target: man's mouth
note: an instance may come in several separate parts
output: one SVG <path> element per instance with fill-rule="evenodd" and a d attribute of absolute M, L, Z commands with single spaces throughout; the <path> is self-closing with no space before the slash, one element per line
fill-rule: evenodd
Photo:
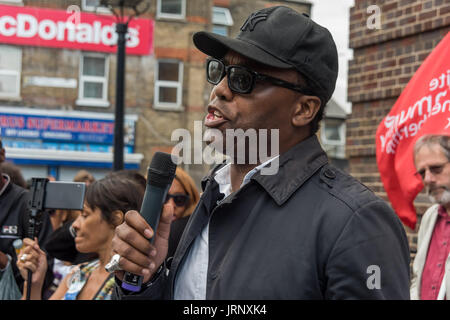
<path fill-rule="evenodd" d="M 211 128 L 215 128 L 228 121 L 220 111 L 214 108 L 210 107 L 208 109 L 208 113 L 205 118 L 204 123 L 205 126 Z"/>
<path fill-rule="evenodd" d="M 444 191 L 448 189 L 447 188 L 443 186 L 435 186 L 428 189 L 428 195 L 432 195 L 436 193 L 436 192 L 440 190 Z"/>

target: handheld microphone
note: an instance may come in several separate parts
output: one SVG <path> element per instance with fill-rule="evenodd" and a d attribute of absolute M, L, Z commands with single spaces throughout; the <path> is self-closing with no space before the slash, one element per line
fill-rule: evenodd
<path fill-rule="evenodd" d="M 156 233 L 156 230 L 158 225 L 162 209 L 169 189 L 175 176 L 176 168 L 176 160 L 172 161 L 173 155 L 161 152 L 156 152 L 148 169 L 147 184 L 141 208 L 140 213 L 153 230 L 154 235 L 149 241 L 153 244 Z M 143 277 L 126 271 L 122 283 L 122 288 L 134 292 L 140 291 Z"/>

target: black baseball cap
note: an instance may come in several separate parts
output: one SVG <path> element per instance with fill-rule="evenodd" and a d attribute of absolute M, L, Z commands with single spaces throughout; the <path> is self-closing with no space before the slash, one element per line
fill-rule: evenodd
<path fill-rule="evenodd" d="M 215 58 L 220 59 L 224 57 L 228 50 L 232 50 L 250 59 L 269 66 L 285 69 L 295 69 L 307 79 L 314 92 L 326 102 L 330 99 L 334 91 L 338 72 L 338 56 L 335 43 L 329 31 L 313 21 L 305 14 L 301 14 L 286 6 L 276 6 L 259 10 L 251 14 L 243 24 L 236 38 L 227 37 L 210 32 L 201 31 L 194 34 L 193 41 L 196 47 L 204 53 Z"/>

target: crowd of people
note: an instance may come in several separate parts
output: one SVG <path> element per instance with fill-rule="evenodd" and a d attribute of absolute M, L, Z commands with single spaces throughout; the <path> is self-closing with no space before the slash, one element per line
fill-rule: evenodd
<path fill-rule="evenodd" d="M 0 243 L 0 268 L 3 282 L 9 273 L 8 291 L 11 298 L 83 300 L 102 299 L 179 299 L 186 300 L 209 299 L 448 299 L 450 295 L 450 167 L 450 138 L 446 136 L 423 136 L 417 141 L 413 156 L 417 171 L 434 205 L 424 214 L 418 236 L 418 250 L 410 277 L 410 251 L 405 231 L 398 217 L 387 203 L 354 178 L 331 165 L 316 136 L 325 107 L 334 92 L 338 70 L 337 49 L 329 31 L 302 14 L 281 5 L 255 11 L 243 24 L 237 37 L 230 38 L 203 31 L 195 33 L 193 39 L 195 46 L 209 57 L 206 63 L 206 78 L 213 86 L 205 120 L 205 127 L 219 130 L 224 137 L 228 129 L 279 129 L 279 153 L 262 163 L 239 162 L 234 153 L 228 155 L 232 160 L 215 166 L 203 180 L 201 197 L 192 178 L 179 167 L 167 195 L 157 230 L 153 230 L 139 213 L 147 180 L 136 171 L 116 171 L 97 181 L 85 171 L 73 179 L 88 184 L 83 210 L 75 212 L 57 210 L 43 216 L 38 236 L 33 239 L 26 237 L 26 185 L 12 165 L 0 166 L 0 222 L 3 228 Z M 142 287 L 137 293 L 121 287 L 125 271 L 143 276 Z M 274 163 L 279 164 L 276 174 L 264 175 L 262 169 Z M 110 274 L 104 269 L 107 264 L 115 265 Z M 0 162 L 5 160 L 4 149 L 0 147 Z M 32 271 L 31 284 L 26 281 L 28 272 Z M 21 238 L 21 249 L 13 243 Z"/>
<path fill-rule="evenodd" d="M 86 170 L 80 170 L 74 177 L 73 182 L 82 182 L 87 185 L 83 210 L 48 210 L 40 217 L 43 221 L 37 237 L 33 239 L 28 238 L 26 220 L 28 216 L 27 203 L 30 185 L 25 182 L 19 167 L 5 160 L 5 149 L 1 147 L 0 177 L 2 178 L 0 200 L 1 213 L 0 218 L 3 227 L 11 225 L 16 233 L 6 238 L 4 230 L 0 242 L 0 299 L 23 299 L 28 298 L 34 300 L 110 300 L 113 292 L 115 281 L 113 274 L 106 272 L 105 266 L 111 258 L 112 252 L 111 246 L 115 228 L 124 221 L 124 215 L 127 211 L 140 209 L 147 182 L 145 177 L 135 170 L 123 170 L 111 172 L 101 179 L 97 180 Z M 173 207 L 173 219 L 178 221 L 173 226 L 169 251 L 174 252 L 182 232 L 199 199 L 199 193 L 194 181 L 183 169 L 177 168 L 175 178 L 167 194 L 166 205 Z M 28 270 L 32 271 L 31 286 L 28 286 Z M 14 240 L 21 240 L 20 248 L 14 248 Z M 27 288 L 31 288 L 30 292 L 27 296 Z M 5 204 L 8 198 L 10 205 Z"/>

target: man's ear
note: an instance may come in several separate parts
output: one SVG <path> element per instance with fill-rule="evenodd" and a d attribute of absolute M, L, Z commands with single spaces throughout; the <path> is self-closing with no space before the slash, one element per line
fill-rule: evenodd
<path fill-rule="evenodd" d="M 315 117 L 319 110 L 321 106 L 321 100 L 317 96 L 301 95 L 298 99 L 294 109 L 294 113 L 292 119 L 292 124 L 296 127 L 302 127 L 308 125 Z"/>
<path fill-rule="evenodd" d="M 124 214 L 123 212 L 119 210 L 116 210 L 112 212 L 112 223 L 114 227 L 116 227 L 123 223 L 124 219 Z"/>

